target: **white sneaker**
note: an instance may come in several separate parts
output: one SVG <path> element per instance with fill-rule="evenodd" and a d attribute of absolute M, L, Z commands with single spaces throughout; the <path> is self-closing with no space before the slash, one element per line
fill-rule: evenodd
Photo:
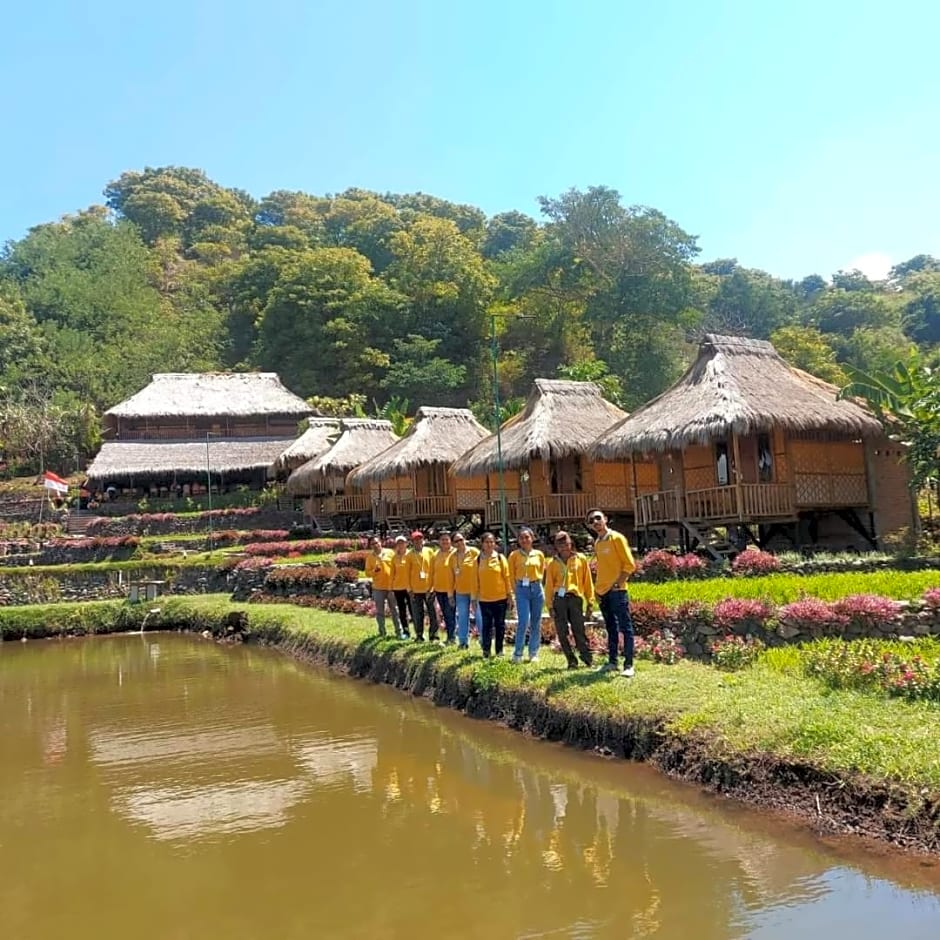
<path fill-rule="evenodd" d="M 531 655 L 529 659 L 530 664 L 531 663 L 538 663 L 539 659 L 538 655 Z"/>
<path fill-rule="evenodd" d="M 627 666 L 620 672 L 620 676 L 624 678 L 633 678 L 635 675 L 635 670 L 633 666 Z"/>
<path fill-rule="evenodd" d="M 512 662 L 515 664 L 520 664 L 524 661 L 521 655 L 514 654 L 512 657 Z"/>

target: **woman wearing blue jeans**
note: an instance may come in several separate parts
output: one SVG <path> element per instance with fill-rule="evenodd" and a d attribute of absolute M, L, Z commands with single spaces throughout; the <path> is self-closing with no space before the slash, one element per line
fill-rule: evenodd
<path fill-rule="evenodd" d="M 476 588 L 476 567 L 479 550 L 472 547 L 467 547 L 463 534 L 456 532 L 452 538 L 454 549 L 453 564 L 455 591 L 456 619 L 456 628 L 458 645 L 462 649 L 468 648 L 469 641 L 470 611 L 476 607 L 477 613 L 476 619 L 479 628 L 480 622 L 479 607 L 473 599 Z"/>
<path fill-rule="evenodd" d="M 522 528 L 518 536 L 519 547 L 508 556 L 510 576 L 513 583 L 518 622 L 515 635 L 513 662 L 521 663 L 528 633 L 529 662 L 537 662 L 541 638 L 541 616 L 544 604 L 544 593 L 543 584 L 546 567 L 545 555 L 540 551 L 533 548 L 534 535 L 531 529 Z"/>

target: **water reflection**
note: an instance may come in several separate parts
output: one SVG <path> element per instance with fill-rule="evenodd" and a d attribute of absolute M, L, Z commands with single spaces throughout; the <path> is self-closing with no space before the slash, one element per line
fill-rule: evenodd
<path fill-rule="evenodd" d="M 140 937 L 427 937 L 693 937 L 700 938 L 821 936 L 832 923 L 858 940 L 890 932 L 903 937 L 933 936 L 940 917 L 933 870 L 841 859 L 808 837 L 671 784 L 645 768 L 613 763 L 524 739 L 391 692 L 312 672 L 275 654 L 251 648 L 224 649 L 182 637 L 131 637 L 3 649 L 0 660 L 0 859 L 17 858 L 16 875 L 0 877 L 0 907 L 11 937 L 110 936 L 130 919 Z M 101 893 L 70 876 L 90 868 Z M 52 891 L 58 905 L 43 903 Z"/>

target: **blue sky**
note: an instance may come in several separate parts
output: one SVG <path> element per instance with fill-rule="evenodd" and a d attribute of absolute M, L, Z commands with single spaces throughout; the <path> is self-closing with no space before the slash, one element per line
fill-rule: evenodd
<path fill-rule="evenodd" d="M 702 260 L 729 256 L 787 277 L 831 272 L 859 261 L 872 271 L 924 251 L 940 255 L 940 55 L 940 5 L 932 0 L 743 2 L 599 0 L 435 0 L 292 0 L 135 3 L 94 0 L 81 4 L 50 0 L 5 10 L 0 75 L 4 92 L 4 143 L 0 150 L 0 241 L 21 236 L 30 226 L 99 201 L 104 184 L 127 169 L 173 164 L 201 167 L 216 181 L 261 195 L 279 188 L 332 193 L 353 185 L 383 191 L 424 191 L 496 212 L 514 208 L 537 215 L 537 196 L 595 184 L 612 185 L 628 202 L 656 206 L 701 240 Z"/>

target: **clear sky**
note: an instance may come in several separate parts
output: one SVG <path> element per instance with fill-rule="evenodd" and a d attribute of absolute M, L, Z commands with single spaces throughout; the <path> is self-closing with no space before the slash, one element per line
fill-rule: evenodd
<path fill-rule="evenodd" d="M 0 154 L 0 242 L 23 235 L 28 227 L 100 201 L 103 185 L 127 169 L 173 164 L 203 168 L 217 182 L 261 196 L 277 188 L 327 193 L 354 186 L 383 191 L 423 191 L 497 212 L 511 208 L 537 214 L 536 197 L 594 184 L 612 185 L 628 202 L 655 206 L 701 239 L 702 260 L 729 256 L 789 278 L 858 264 L 873 271 L 921 252 L 940 255 L 940 4 L 935 0 L 750 0 L 344 0 L 164 0 L 158 3 L 48 0 L 8 5 L 3 14 L 0 80 L 4 89 Z"/>

